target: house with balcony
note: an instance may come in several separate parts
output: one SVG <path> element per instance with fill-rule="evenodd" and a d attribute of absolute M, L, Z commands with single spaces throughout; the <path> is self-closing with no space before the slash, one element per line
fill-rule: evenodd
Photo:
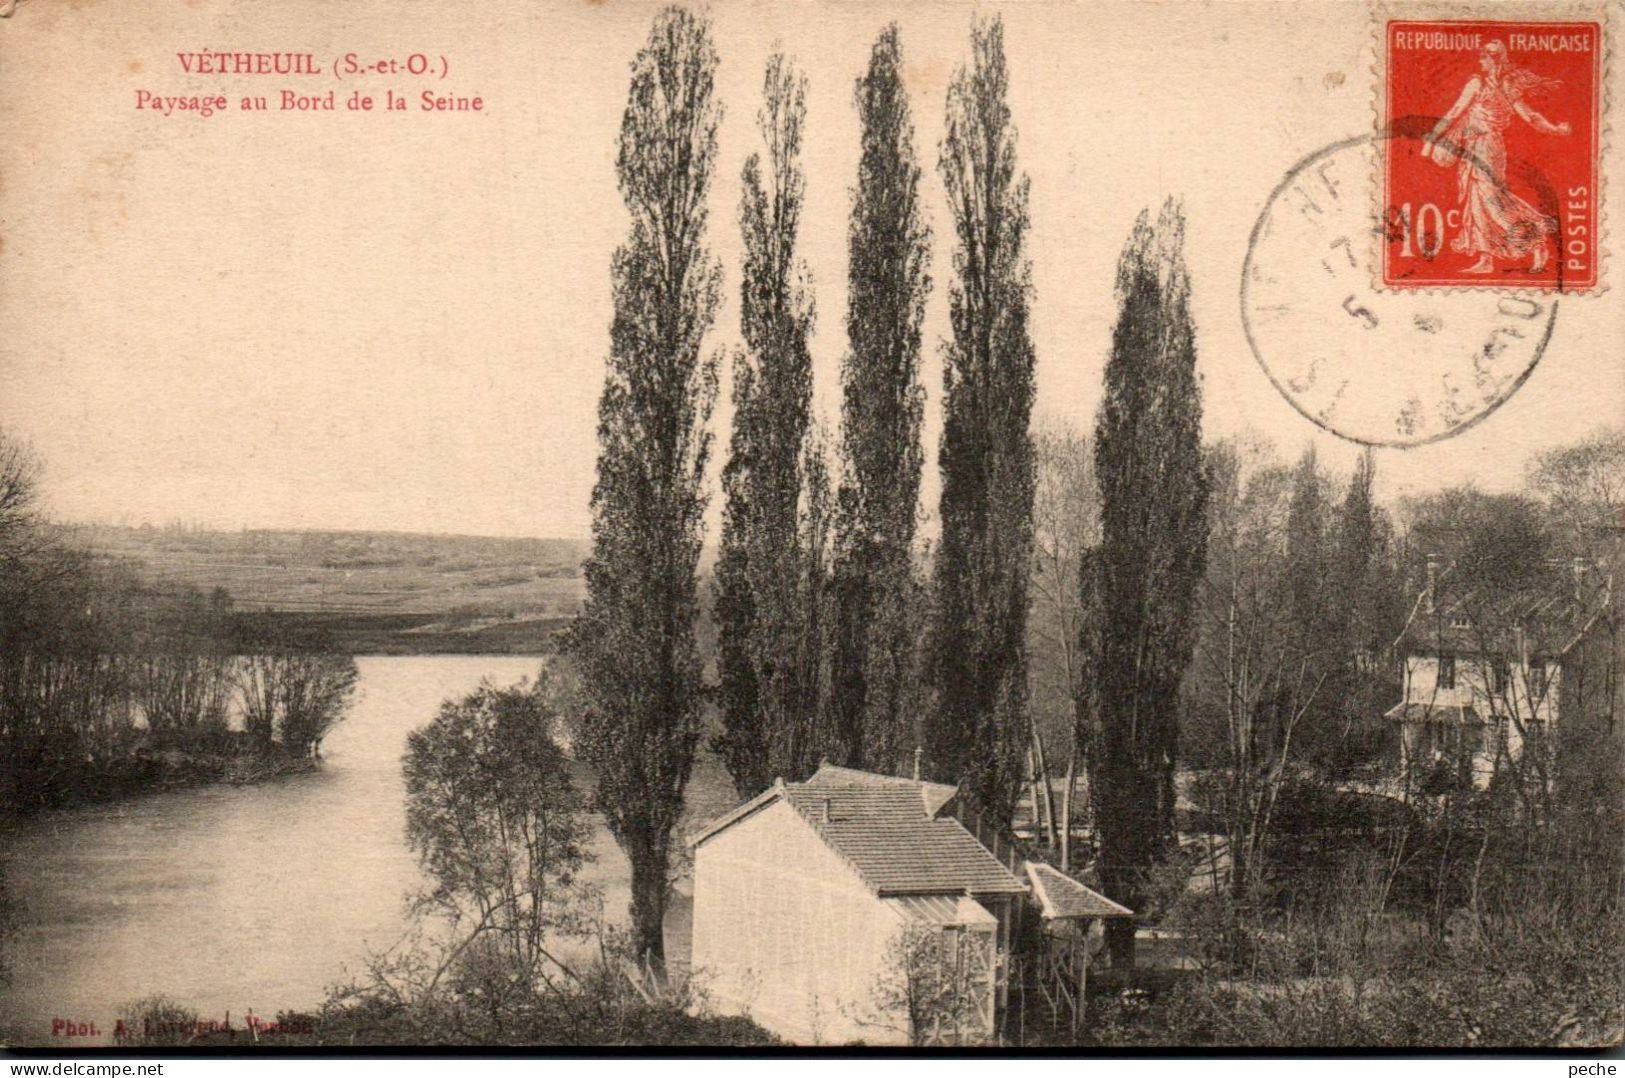
<path fill-rule="evenodd" d="M 1450 567 L 1430 558 L 1427 587 L 1419 597 L 1398 644 L 1403 664 L 1403 697 L 1385 716 L 1398 727 L 1399 771 L 1427 792 L 1451 788 L 1487 788 L 1496 774 L 1523 760 L 1525 751 L 1553 752 L 1555 732 L 1566 716 L 1584 707 L 1611 706 L 1617 695 L 1619 652 L 1609 613 L 1615 600 L 1612 577 L 1582 559 L 1550 564 L 1543 578 L 1517 590 L 1499 590 L 1452 578 Z"/>

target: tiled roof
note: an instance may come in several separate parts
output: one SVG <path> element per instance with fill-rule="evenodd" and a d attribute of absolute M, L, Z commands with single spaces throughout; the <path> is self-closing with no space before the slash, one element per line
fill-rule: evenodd
<path fill-rule="evenodd" d="M 953 785 L 879 774 L 825 763 L 802 785 L 818 787 L 832 785 L 838 786 L 869 785 L 888 787 L 900 787 L 916 790 L 921 794 L 925 812 L 934 817 L 957 794 L 957 788 Z"/>
<path fill-rule="evenodd" d="M 1101 895 L 1047 864 L 1029 861 L 1026 865 L 1027 874 L 1032 883 L 1044 917 L 1052 919 L 1133 917 L 1131 910 Z"/>
<path fill-rule="evenodd" d="M 1392 721 L 1415 723 L 1432 723 L 1466 725 L 1486 725 L 1485 721 L 1472 706 L 1444 705 L 1411 702 L 1398 704 L 1385 713 L 1384 717 Z"/>
<path fill-rule="evenodd" d="M 814 781 L 783 786 L 784 797 L 877 894 L 1024 893 L 1027 888 L 955 819 L 935 817 L 927 813 L 928 791 L 922 790 L 926 784 L 911 780 L 867 781 L 874 776 L 841 784 L 835 775 L 826 774 Z"/>

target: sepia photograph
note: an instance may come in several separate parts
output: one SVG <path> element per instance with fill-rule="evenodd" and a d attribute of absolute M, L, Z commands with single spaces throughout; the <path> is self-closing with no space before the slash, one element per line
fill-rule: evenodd
<path fill-rule="evenodd" d="M 470 6 L 399 0 L 0 0 L 0 1056 L 142 1061 L 410 1052 L 747 1055 L 1557 1053 L 1587 1064 L 1625 1041 L 1625 306 L 1611 247 L 1623 213 L 1618 0 L 1004 0 L 497 0 Z"/>

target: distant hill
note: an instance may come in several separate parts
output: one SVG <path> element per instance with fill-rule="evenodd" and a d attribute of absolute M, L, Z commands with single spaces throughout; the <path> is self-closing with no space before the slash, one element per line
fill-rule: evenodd
<path fill-rule="evenodd" d="M 88 551 L 100 561 L 122 565 L 153 586 L 191 586 L 207 592 L 219 587 L 229 593 L 241 618 L 296 633 L 325 633 L 357 653 L 492 652 L 540 653 L 551 649 L 553 633 L 577 613 L 583 593 L 581 570 L 586 544 L 566 539 L 503 538 L 405 533 L 247 530 L 228 532 L 179 527 L 66 525 L 57 528 L 63 542 Z"/>

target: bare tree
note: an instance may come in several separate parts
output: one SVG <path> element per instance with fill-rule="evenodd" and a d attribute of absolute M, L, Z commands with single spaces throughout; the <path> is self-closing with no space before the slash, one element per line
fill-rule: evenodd
<path fill-rule="evenodd" d="M 1614 568 L 1622 546 L 1619 540 L 1625 509 L 1625 427 L 1615 426 L 1604 429 L 1576 443 L 1540 454 L 1529 471 L 1529 487 L 1552 507 L 1556 519 L 1567 534 L 1568 544 L 1578 553 L 1588 554 L 1596 563 Z"/>
<path fill-rule="evenodd" d="M 907 1034 L 911 1046 L 974 1045 L 986 1041 L 993 1007 L 993 934 L 938 927 L 908 926 L 889 941 L 881 967 L 870 992 L 876 1015 L 859 1021 Z"/>
<path fill-rule="evenodd" d="M 0 431 L 0 559 L 13 564 L 37 543 L 36 533 L 39 482 L 41 469 L 38 457 L 27 444 Z M 0 574 L 0 579 L 6 579 L 10 574 Z"/>
<path fill-rule="evenodd" d="M 1260 444 L 1222 443 L 1209 454 L 1212 479 L 1207 569 L 1198 606 L 1201 628 L 1190 690 L 1197 722 L 1221 700 L 1223 740 L 1200 798 L 1224 820 L 1231 860 L 1231 887 L 1237 899 L 1253 895 L 1262 879 L 1273 814 L 1297 751 L 1304 721 L 1319 698 L 1329 673 L 1311 643 L 1298 630 L 1297 618 L 1305 606 L 1318 607 L 1325 600 L 1314 589 L 1327 587 L 1323 574 L 1301 582 L 1291 572 L 1290 534 L 1294 505 L 1302 502 L 1293 472 L 1274 463 Z M 1205 732 L 1194 722 L 1193 742 Z"/>
<path fill-rule="evenodd" d="M 246 731 L 262 750 L 279 743 L 284 754 L 297 756 L 317 754 L 321 739 L 343 718 L 359 677 L 353 658 L 342 654 L 274 644 L 257 647 L 240 658 L 237 669 L 237 685 Z"/>
<path fill-rule="evenodd" d="M 160 744 L 200 746 L 224 738 L 235 684 L 235 663 L 230 651 L 228 618 L 230 598 L 221 593 L 209 598 L 193 592 L 159 603 L 133 657 L 133 685 L 138 705 L 150 732 Z"/>
<path fill-rule="evenodd" d="M 1036 468 L 1033 561 L 1030 587 L 1032 611 L 1028 623 L 1032 715 L 1035 742 L 1041 759 L 1053 745 L 1066 760 L 1060 805 L 1046 807 L 1057 832 L 1063 868 L 1071 862 L 1071 823 L 1075 809 L 1077 777 L 1086 772 L 1090 740 L 1079 740 L 1076 719 L 1081 696 L 1082 661 L 1079 651 L 1084 605 L 1079 575 L 1085 552 L 1099 542 L 1099 502 L 1090 461 L 1088 438 L 1070 425 L 1056 424 L 1039 430 L 1035 437 Z M 1039 766 L 1044 779 L 1040 795 L 1049 793 L 1049 768 Z"/>

